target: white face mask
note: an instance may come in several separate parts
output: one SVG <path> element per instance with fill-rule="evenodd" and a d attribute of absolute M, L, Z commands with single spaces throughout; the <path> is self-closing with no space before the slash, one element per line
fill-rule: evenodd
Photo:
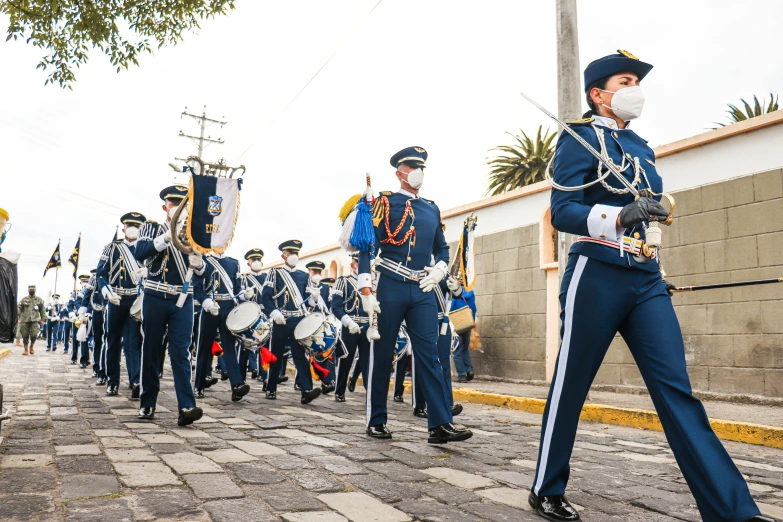
<path fill-rule="evenodd" d="M 409 172 L 407 178 L 407 183 L 413 188 L 418 190 L 423 184 L 424 175 L 423 171 L 420 167 Z"/>
<path fill-rule="evenodd" d="M 167 213 L 169 219 L 173 219 L 175 213 L 176 213 L 178 206 L 174 206 L 170 208 L 169 208 Z"/>
<path fill-rule="evenodd" d="M 126 228 L 124 233 L 126 238 L 131 241 L 135 241 L 139 236 L 139 227 L 130 226 Z"/>
<path fill-rule="evenodd" d="M 292 268 L 295 268 L 298 263 L 299 259 L 298 255 L 296 254 L 292 254 L 287 257 L 285 261 L 288 266 Z"/>
<path fill-rule="evenodd" d="M 311 278 L 310 278 L 313 283 L 313 284 L 318 285 L 322 279 L 322 276 L 320 275 L 312 275 Z"/>
<path fill-rule="evenodd" d="M 640 117 L 645 102 L 645 98 L 640 86 L 633 86 L 619 89 L 615 92 L 603 90 L 603 92 L 613 93 L 612 107 L 602 104 L 603 106 L 612 110 L 617 117 L 626 122 Z"/>
<path fill-rule="evenodd" d="M 264 264 L 260 261 L 253 261 L 251 264 L 251 268 L 254 272 L 258 272 L 262 269 L 263 265 Z"/>

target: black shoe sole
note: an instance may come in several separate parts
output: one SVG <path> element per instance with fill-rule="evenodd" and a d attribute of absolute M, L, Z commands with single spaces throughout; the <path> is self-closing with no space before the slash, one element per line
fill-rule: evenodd
<path fill-rule="evenodd" d="M 178 419 L 178 426 L 186 426 L 192 424 L 196 421 L 202 418 L 204 412 L 199 408 L 195 408 L 189 412 L 183 417 Z"/>
<path fill-rule="evenodd" d="M 392 439 L 392 435 L 391 433 L 387 434 L 376 434 L 378 435 L 368 433 L 367 434 L 370 438 L 382 440 L 388 439 Z"/>
<path fill-rule="evenodd" d="M 140 420 L 146 421 L 150 421 L 154 420 L 154 414 L 150 416 L 137 416 L 137 419 Z"/>
<path fill-rule="evenodd" d="M 236 390 L 232 390 L 232 402 L 239 402 L 244 396 L 248 394 L 250 389 L 249 385 L 245 384 Z"/>
<path fill-rule="evenodd" d="M 581 517 L 579 518 L 569 520 L 554 516 L 546 514 L 540 510 L 531 505 L 536 513 L 541 517 L 551 522 L 578 522 L 582 520 Z"/>
<path fill-rule="evenodd" d="M 414 411 L 413 415 L 418 418 L 424 418 L 424 419 L 428 418 L 428 416 L 426 412 L 423 413 L 415 412 Z"/>
<path fill-rule="evenodd" d="M 452 416 L 457 416 L 463 412 L 463 406 L 458 404 L 453 407 L 452 408 Z"/>
<path fill-rule="evenodd" d="M 444 444 L 450 442 L 455 442 L 464 441 L 470 439 L 473 435 L 473 433 L 468 431 L 469 432 L 463 432 L 456 436 L 452 436 L 444 438 L 436 437 L 428 437 L 428 443 L 433 444 Z"/>
<path fill-rule="evenodd" d="M 348 391 L 353 393 L 354 391 L 355 393 L 356 383 L 353 383 L 348 385 Z"/>
<path fill-rule="evenodd" d="M 321 390 L 317 389 L 313 389 L 306 393 L 313 393 L 314 394 L 310 397 L 303 397 L 301 401 L 301 404 L 308 404 L 310 403 L 321 395 Z"/>

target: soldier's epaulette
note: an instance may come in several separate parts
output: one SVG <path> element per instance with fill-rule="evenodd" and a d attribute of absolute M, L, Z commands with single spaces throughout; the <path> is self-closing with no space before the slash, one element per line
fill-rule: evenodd
<path fill-rule="evenodd" d="M 593 122 L 595 118 L 591 117 L 587 117 L 589 118 L 584 118 L 568 122 L 569 125 L 580 125 L 589 124 Z"/>
<path fill-rule="evenodd" d="M 418 198 L 421 199 L 429 203 L 434 204 L 436 203 L 432 200 L 431 200 L 424 198 Z"/>
<path fill-rule="evenodd" d="M 392 191 L 381 191 L 379 194 L 379 196 L 387 196 L 387 197 L 392 194 Z"/>

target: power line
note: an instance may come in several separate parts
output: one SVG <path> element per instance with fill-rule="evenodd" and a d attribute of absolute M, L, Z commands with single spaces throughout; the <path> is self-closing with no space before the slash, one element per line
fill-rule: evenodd
<path fill-rule="evenodd" d="M 198 144 L 198 157 L 203 159 L 203 152 L 205 141 L 208 145 L 212 143 L 223 144 L 224 142 L 222 138 L 212 139 L 211 136 L 205 137 L 204 134 L 206 128 L 213 124 L 219 124 L 222 128 L 227 122 L 206 117 L 206 104 L 202 115 L 192 114 L 187 112 L 187 106 L 180 116 L 187 116 L 194 119 L 199 122 L 200 132 L 200 136 L 185 135 L 181 129 L 178 136 L 191 139 L 193 142 Z"/>
<path fill-rule="evenodd" d="M 383 0 L 379 0 L 342 43 L 336 49 L 315 73 L 298 92 L 288 103 L 285 107 L 274 119 L 253 141 L 237 159 L 241 159 L 258 141 L 278 120 L 298 98 L 320 73 L 333 58 L 344 46 L 361 27 Z"/>

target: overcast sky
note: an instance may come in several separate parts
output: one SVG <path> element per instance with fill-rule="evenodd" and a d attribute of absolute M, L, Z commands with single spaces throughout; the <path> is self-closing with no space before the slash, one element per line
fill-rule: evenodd
<path fill-rule="evenodd" d="M 135 210 L 162 221 L 158 192 L 175 178 L 167 162 L 196 152 L 196 147 L 177 132 L 197 133 L 195 122 L 179 118 L 184 107 L 228 120 L 227 126 L 207 131 L 227 143 L 206 148 L 205 159 L 247 165 L 238 229 L 229 255 L 239 258 L 251 247 L 264 248 L 268 262 L 278 258 L 277 244 L 292 237 L 303 240 L 305 250 L 334 242 L 340 230 L 336 213 L 347 197 L 361 191 L 366 171 L 372 174 L 375 191 L 396 188 L 389 157 L 404 146 L 421 145 L 431 153 L 422 194 L 446 209 L 482 198 L 486 185 L 488 149 L 511 141 L 504 133 L 521 128 L 530 134 L 548 121 L 517 94 L 522 90 L 556 112 L 555 1 L 491 0 L 480 2 L 385 0 L 361 23 L 378 0 L 303 0 L 284 2 L 239 0 L 230 15 L 204 23 L 198 34 L 188 34 L 181 45 L 141 57 L 141 66 L 116 74 L 105 56 L 93 51 L 89 64 L 78 71 L 73 91 L 43 85 L 46 74 L 35 69 L 42 52 L 19 41 L 0 44 L 4 80 L 0 119 L 1 160 L 0 207 L 9 210 L 14 226 L 3 249 L 21 251 L 19 286 L 37 283 L 43 296 L 54 286 L 54 273 L 40 280 L 46 261 L 61 237 L 63 265 L 58 286 L 60 294 L 72 286 L 71 267 L 65 264 L 80 231 L 83 235 L 81 273 L 93 267 L 123 213 Z M 698 134 L 724 118 L 725 103 L 780 90 L 783 78 L 778 51 L 783 47 L 783 2 L 754 0 L 623 2 L 579 1 L 580 65 L 623 48 L 656 66 L 642 85 L 647 98 L 644 115 L 632 127 L 653 146 Z M 339 52 L 282 116 L 281 111 L 337 48 Z"/>

